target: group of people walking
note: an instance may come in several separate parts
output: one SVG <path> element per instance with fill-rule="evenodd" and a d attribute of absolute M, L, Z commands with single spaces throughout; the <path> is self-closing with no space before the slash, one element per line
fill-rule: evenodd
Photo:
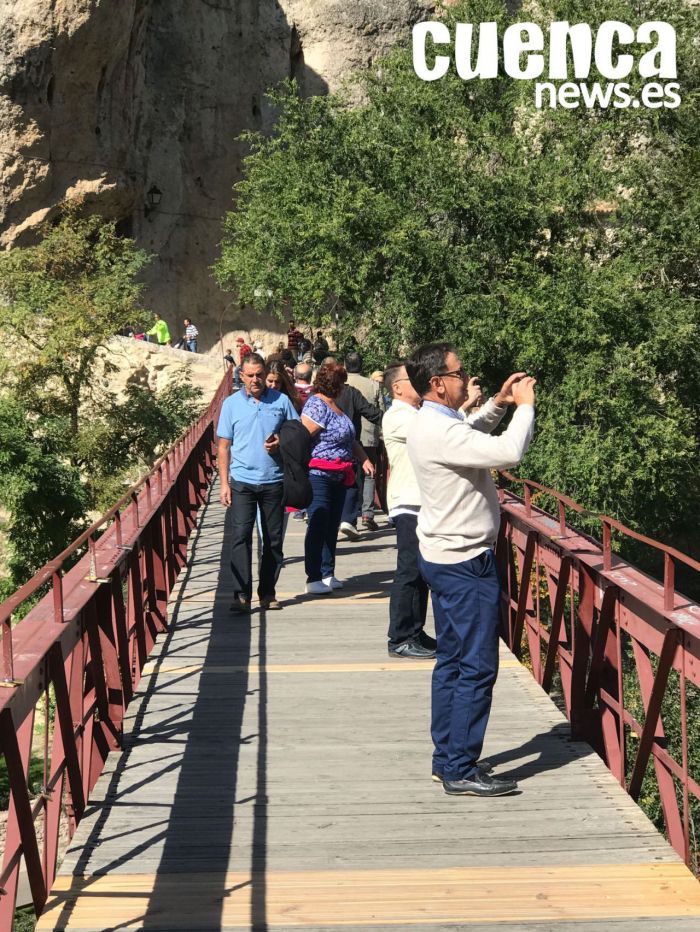
<path fill-rule="evenodd" d="M 411 358 L 388 366 L 383 381 L 392 403 L 384 414 L 378 396 L 369 399 L 353 382 L 361 378 L 361 357 L 348 353 L 343 367 L 333 356 L 322 360 L 311 383 L 311 364 L 297 361 L 293 381 L 282 362 L 275 367 L 253 352 L 240 363 L 241 390 L 224 401 L 218 427 L 221 502 L 231 508 L 231 564 L 234 581 L 233 613 L 250 613 L 252 597 L 252 537 L 257 515 L 262 546 L 257 592 L 263 610 L 280 609 L 275 589 L 282 566 L 285 505 L 289 502 L 305 508 L 308 521 L 305 539 L 306 594 L 326 597 L 344 585 L 336 574 L 336 547 L 340 529 L 368 507 L 363 482 L 373 491 L 378 433 L 362 436 L 362 418 L 382 428 L 390 469 L 387 492 L 388 514 L 396 529 L 397 565 L 390 598 L 389 654 L 402 659 L 436 659 L 432 689 L 433 778 L 451 795 L 497 796 L 514 791 L 515 783 L 492 776 L 479 763 L 497 673 L 500 590 L 494 552 L 500 517 L 498 494 L 489 470 L 516 466 L 528 448 L 534 421 L 534 379 L 521 372 L 511 375 L 493 397 L 484 402 L 476 379 L 469 379 L 453 346 L 445 343 L 420 347 Z M 429 593 L 432 597 L 436 640 L 424 631 Z M 505 431 L 493 434 L 512 405 L 516 409 Z"/>

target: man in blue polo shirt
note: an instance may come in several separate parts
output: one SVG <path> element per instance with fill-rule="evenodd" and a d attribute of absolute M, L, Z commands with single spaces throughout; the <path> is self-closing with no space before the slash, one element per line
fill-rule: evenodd
<path fill-rule="evenodd" d="M 231 507 L 232 525 L 231 565 L 234 578 L 234 601 L 231 607 L 235 613 L 249 613 L 252 596 L 252 540 L 257 508 L 260 510 L 263 546 L 258 586 L 261 608 L 268 610 L 282 608 L 276 597 L 275 589 L 283 561 L 283 472 L 279 449 L 279 429 L 285 421 L 299 418 L 287 395 L 266 387 L 266 364 L 260 355 L 250 354 L 243 361 L 240 373 L 243 389 L 224 400 L 217 429 L 221 503 Z"/>

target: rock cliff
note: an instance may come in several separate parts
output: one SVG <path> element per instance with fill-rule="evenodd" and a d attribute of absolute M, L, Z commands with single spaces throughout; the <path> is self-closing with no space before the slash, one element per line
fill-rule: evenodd
<path fill-rule="evenodd" d="M 429 15 L 436 4 L 430 0 L 157 0 L 0 0 L 0 245 L 6 248 L 31 241 L 38 222 L 52 215 L 63 198 L 83 195 L 85 207 L 118 220 L 120 229 L 156 257 L 148 273 L 147 303 L 165 317 L 176 334 L 184 316 L 191 316 L 199 326 L 203 348 L 213 347 L 220 334 L 241 328 L 280 333 L 280 322 L 245 315 L 218 288 L 208 272 L 217 255 L 221 216 L 232 205 L 232 185 L 240 175 L 243 150 L 235 138 L 247 128 L 269 130 L 273 120 L 264 100 L 265 89 L 288 76 L 296 77 L 305 95 L 336 89 L 353 70 L 363 68 L 409 30 L 412 23 Z M 154 187 L 163 193 L 157 208 L 149 204 L 148 193 Z"/>

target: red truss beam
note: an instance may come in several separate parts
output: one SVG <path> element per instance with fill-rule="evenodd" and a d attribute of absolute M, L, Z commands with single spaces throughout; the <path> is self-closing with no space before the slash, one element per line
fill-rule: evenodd
<path fill-rule="evenodd" d="M 223 400 L 229 395 L 231 379 L 228 372 L 207 410 L 136 485 L 112 509 L 0 606 L 1 655 L 0 662 L 0 749 L 8 769 L 10 801 L 0 885 L 0 931 L 7 932 L 12 928 L 20 866 L 24 861 L 36 914 L 40 914 L 55 876 L 61 815 L 67 812 L 72 837 L 109 752 L 120 745 L 124 715 L 158 633 L 166 629 L 168 596 L 186 558 L 187 542 L 215 468 L 215 426 Z M 36 710 L 43 716 L 44 749 L 42 786 L 30 786 L 30 770 Z M 13 615 L 27 600 L 39 598 L 38 602 L 13 629 Z M 50 696 L 56 701 L 53 727 L 49 719 Z"/>
<path fill-rule="evenodd" d="M 675 570 L 678 563 L 697 573 L 700 563 L 673 548 L 644 537 L 607 516 L 590 515 L 569 498 L 534 482 L 503 473 L 500 493 L 502 518 L 497 553 L 502 582 L 503 637 L 518 657 L 527 649 L 533 675 L 546 692 L 551 692 L 557 670 L 563 703 L 574 735 L 589 741 L 633 798 L 638 799 L 650 761 L 659 792 L 668 840 L 691 867 L 690 823 L 690 798 L 700 801 L 700 775 L 688 773 L 687 688 L 700 688 L 700 605 L 675 590 Z M 613 531 L 663 553 L 665 578 L 659 582 L 615 554 L 612 548 Z M 567 511 L 597 520 L 601 528 L 601 542 L 567 523 Z M 671 748 L 662 718 L 674 707 L 680 719 L 680 739 Z M 557 503 L 557 518 L 532 503 L 539 492 Z M 522 485 L 522 499 L 504 486 Z"/>

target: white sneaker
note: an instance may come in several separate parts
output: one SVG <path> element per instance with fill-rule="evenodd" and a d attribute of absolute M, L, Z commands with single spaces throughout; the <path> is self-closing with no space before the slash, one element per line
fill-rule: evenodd
<path fill-rule="evenodd" d="M 360 540 L 360 534 L 354 526 L 348 522 L 342 522 L 340 525 L 339 530 L 345 537 L 351 540 Z"/>
<path fill-rule="evenodd" d="M 332 590 L 341 589 L 344 587 L 344 583 L 338 579 L 334 576 L 330 576 L 323 579 L 323 583 L 327 586 Z"/>
<path fill-rule="evenodd" d="M 313 582 L 307 582 L 305 588 L 306 594 L 324 595 L 328 595 L 332 594 L 332 588 L 321 581 L 315 581 Z"/>

